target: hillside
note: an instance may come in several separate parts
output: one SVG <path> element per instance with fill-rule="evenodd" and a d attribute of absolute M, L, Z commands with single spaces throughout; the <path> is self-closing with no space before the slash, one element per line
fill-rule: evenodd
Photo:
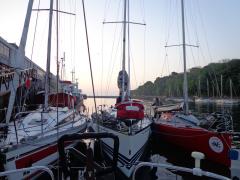
<path fill-rule="evenodd" d="M 211 63 L 204 67 L 196 67 L 192 68 L 187 72 L 188 80 L 188 88 L 189 96 L 208 96 L 208 84 L 209 86 L 209 96 L 213 97 L 220 96 L 221 92 L 221 77 L 222 75 L 223 83 L 223 96 L 230 96 L 230 80 L 232 80 L 233 88 L 233 97 L 240 97 L 240 59 L 233 59 L 231 60 L 223 60 L 218 63 Z M 172 72 L 171 75 L 163 77 L 157 77 L 154 82 L 149 81 L 144 84 L 136 89 L 132 91 L 132 96 L 168 96 L 181 97 L 183 93 L 183 73 Z"/>

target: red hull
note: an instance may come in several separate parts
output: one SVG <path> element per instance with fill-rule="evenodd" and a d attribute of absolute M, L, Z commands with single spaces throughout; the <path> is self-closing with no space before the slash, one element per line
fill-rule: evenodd
<path fill-rule="evenodd" d="M 142 103 L 138 101 L 134 100 L 132 101 L 126 101 L 116 104 L 117 114 L 117 118 L 120 119 L 124 120 L 129 119 L 133 119 L 140 120 L 144 118 L 144 107 Z"/>
<path fill-rule="evenodd" d="M 59 94 L 55 93 L 57 94 L 51 94 L 49 97 L 49 101 L 52 106 L 65 107 L 73 108 L 73 105 L 76 100 L 76 98 L 75 98 L 71 95 L 64 93 L 57 93 Z"/>
<path fill-rule="evenodd" d="M 191 152 L 193 151 L 197 151 L 201 152 L 205 154 L 206 158 L 213 161 L 229 167 L 231 164 L 229 157 L 229 150 L 231 146 L 231 137 L 229 134 L 225 133 L 219 133 L 206 130 L 201 128 L 176 127 L 173 125 L 169 124 L 154 123 L 153 126 L 153 132 L 157 133 L 158 134 L 166 141 L 181 147 Z"/>

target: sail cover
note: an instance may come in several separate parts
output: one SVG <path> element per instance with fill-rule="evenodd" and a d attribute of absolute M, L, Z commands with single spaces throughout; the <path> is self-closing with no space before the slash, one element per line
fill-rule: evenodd
<path fill-rule="evenodd" d="M 126 91 L 129 83 L 129 80 L 127 72 L 124 70 L 125 71 L 121 70 L 118 75 L 118 81 L 117 79 L 118 85 L 118 89 L 119 87 L 120 91 Z M 122 87 L 123 79 L 124 77 L 124 88 Z"/>

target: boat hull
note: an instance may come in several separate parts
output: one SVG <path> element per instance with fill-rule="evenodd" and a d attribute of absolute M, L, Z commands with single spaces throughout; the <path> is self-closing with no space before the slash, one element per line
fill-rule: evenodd
<path fill-rule="evenodd" d="M 231 145 L 231 138 L 229 134 L 225 133 L 221 133 L 209 131 L 206 130 L 201 128 L 175 127 L 174 125 L 168 124 L 157 123 L 153 123 L 152 128 L 153 133 L 158 135 L 159 137 L 168 142 L 176 145 L 191 152 L 194 151 L 198 151 L 204 153 L 207 159 L 211 160 L 215 162 L 229 167 L 231 163 L 231 162 L 228 156 Z"/>
<path fill-rule="evenodd" d="M 80 126 L 78 126 L 70 128 L 69 127 L 65 130 L 60 130 L 59 134 L 52 134 L 48 136 L 44 136 L 32 141 L 26 141 L 26 143 L 22 143 L 12 148 L 4 154 L 5 158 L 4 166 L 4 170 L 11 170 L 29 167 L 34 166 L 46 166 L 50 165 L 56 161 L 58 157 L 57 141 L 58 137 L 59 137 L 65 134 L 70 134 L 75 133 L 84 132 L 87 126 L 86 122 Z M 38 173 L 35 171 L 30 172 L 18 173 L 8 176 L 8 179 L 16 179 L 33 178 L 34 176 L 38 176 Z M 69 146 L 74 145 L 70 143 L 66 145 Z"/>
<path fill-rule="evenodd" d="M 130 177 L 136 165 L 136 163 L 142 156 L 144 152 L 146 145 L 147 145 L 150 134 L 151 131 L 150 126 L 151 125 L 147 126 L 138 132 L 134 134 L 128 135 L 130 134 L 125 134 L 95 123 L 94 122 L 93 127 L 94 131 L 99 132 L 105 132 L 112 133 L 118 136 L 119 138 L 119 152 L 118 163 L 118 167 L 121 171 L 126 177 Z M 103 144 L 103 149 L 106 154 L 112 159 L 113 151 L 113 141 L 109 139 L 104 139 L 102 140 Z"/>

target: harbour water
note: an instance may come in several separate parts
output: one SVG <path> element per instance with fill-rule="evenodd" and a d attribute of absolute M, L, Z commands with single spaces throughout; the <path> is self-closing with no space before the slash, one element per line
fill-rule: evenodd
<path fill-rule="evenodd" d="M 152 136 L 150 140 L 144 157 L 141 161 L 149 161 L 159 163 L 164 163 L 192 168 L 194 167 L 194 161 L 189 152 L 186 152 L 182 149 L 168 143 L 160 140 Z M 201 104 L 190 103 L 190 109 L 192 113 L 206 113 L 227 111 L 231 113 L 233 118 L 233 125 L 235 131 L 240 132 L 240 105 L 229 105 L 209 104 L 205 104 L 201 103 Z M 138 174 L 137 179 L 207 179 L 205 178 L 201 178 L 193 176 L 189 174 L 178 172 L 171 172 L 165 169 L 151 169 L 145 168 L 147 169 L 141 170 Z M 206 160 L 202 160 L 202 169 L 208 171 L 215 172 L 215 173 L 229 177 L 233 176 L 233 172 L 228 168 L 222 166 L 218 164 Z M 116 100 L 112 98 L 96 98 L 97 107 L 100 105 L 105 105 L 110 106 L 115 104 Z M 93 98 L 90 98 L 85 101 L 85 105 L 90 115 L 94 110 L 94 103 Z M 240 180 L 240 166 L 238 170 L 234 172 L 235 179 L 239 178 Z M 121 175 L 116 179 L 124 179 Z M 152 104 L 149 101 L 148 104 Z"/>

